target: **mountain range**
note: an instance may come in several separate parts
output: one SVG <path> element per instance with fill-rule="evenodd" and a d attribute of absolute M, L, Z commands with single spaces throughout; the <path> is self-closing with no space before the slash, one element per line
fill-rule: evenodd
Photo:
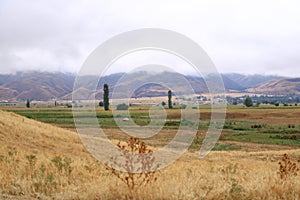
<path fill-rule="evenodd" d="M 127 93 L 126 86 L 131 85 L 138 85 L 145 82 L 132 93 L 132 97 L 143 97 L 166 96 L 169 88 L 158 83 L 162 80 L 176 86 L 176 91 L 183 94 L 186 89 L 186 85 L 180 84 L 175 81 L 181 77 L 187 80 L 197 94 L 205 93 L 209 92 L 205 81 L 214 81 L 214 76 L 209 76 L 204 79 L 200 77 L 169 72 L 154 73 L 144 72 L 137 72 L 132 74 L 117 73 L 101 77 L 98 83 L 96 90 L 91 88 L 93 81 L 98 80 L 98 76 L 88 76 L 84 77 L 84 87 L 78 88 L 73 92 L 80 92 L 83 100 L 93 95 L 100 99 L 102 98 L 102 89 L 104 82 L 109 85 L 110 91 L 114 91 L 116 87 L 126 88 L 119 91 L 121 96 Z M 55 99 L 68 100 L 72 99 L 72 94 L 74 82 L 76 78 L 76 74 L 67 73 L 41 72 L 33 71 L 35 72 L 19 72 L 15 74 L 4 74 L 0 75 L 0 100 L 21 101 L 28 99 L 33 100 L 46 101 Z M 276 76 L 260 75 L 246 75 L 234 73 L 228 74 L 221 74 L 226 91 L 231 92 L 243 92 L 267 94 L 279 95 L 296 94 L 300 94 L 300 78 L 292 78 Z M 121 84 L 117 82 L 123 77 Z"/>

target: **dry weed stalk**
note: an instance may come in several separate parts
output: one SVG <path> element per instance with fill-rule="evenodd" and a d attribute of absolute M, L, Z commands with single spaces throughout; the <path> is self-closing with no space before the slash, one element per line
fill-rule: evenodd
<path fill-rule="evenodd" d="M 297 176 L 299 169 L 297 166 L 296 162 L 291 161 L 291 159 L 289 155 L 288 154 L 284 154 L 282 157 L 282 161 L 278 163 L 279 165 L 280 178 L 283 180 L 285 180 L 289 177 L 293 176 Z"/>
<path fill-rule="evenodd" d="M 154 165 L 154 161 L 153 152 L 145 143 L 141 141 L 137 138 L 132 137 L 125 143 L 127 144 L 123 145 L 119 142 L 117 146 L 120 148 L 120 156 L 111 157 L 111 161 L 121 170 L 116 169 L 111 166 L 108 166 L 107 169 L 109 171 L 124 183 L 125 183 L 128 189 L 129 193 L 128 199 L 132 199 L 133 197 L 134 191 L 140 187 L 145 185 L 151 182 L 155 182 L 157 179 L 155 175 L 156 170 L 158 169 L 159 165 Z M 124 158 L 125 162 L 119 161 L 120 157 Z M 138 171 L 139 173 L 135 173 Z"/>

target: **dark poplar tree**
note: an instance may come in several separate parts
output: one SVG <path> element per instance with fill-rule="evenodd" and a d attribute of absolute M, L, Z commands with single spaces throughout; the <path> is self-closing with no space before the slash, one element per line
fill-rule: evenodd
<path fill-rule="evenodd" d="M 172 92 L 170 89 L 168 92 L 168 108 L 171 109 L 173 108 L 172 103 Z"/>
<path fill-rule="evenodd" d="M 26 107 L 29 108 L 30 108 L 30 100 L 28 98 L 26 102 Z"/>
<path fill-rule="evenodd" d="M 109 110 L 109 91 L 108 84 L 104 84 L 103 91 L 104 91 L 103 98 L 104 109 L 105 111 Z"/>

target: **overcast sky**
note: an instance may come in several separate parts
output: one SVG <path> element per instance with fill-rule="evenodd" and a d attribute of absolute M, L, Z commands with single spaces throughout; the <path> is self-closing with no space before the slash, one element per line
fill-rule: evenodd
<path fill-rule="evenodd" d="M 78 72 L 81 66 L 87 57 L 96 47 L 109 38 L 126 31 L 143 28 L 160 28 L 172 30 L 185 35 L 199 44 L 211 58 L 220 72 L 229 72 L 251 74 L 273 74 L 289 76 L 300 76 L 300 1 L 296 0 L 267 1 L 261 0 L 241 1 L 225 0 L 190 0 L 186 1 L 178 0 L 111 0 L 107 1 L 101 0 L 90 1 L 86 0 L 51 0 L 47 1 L 37 0 L 0 0 L 0 73 L 9 73 L 24 70 L 32 70 Z M 128 59 L 134 64 L 135 55 Z M 175 69 L 184 70 L 178 63 Z M 155 61 L 163 61 L 163 55 Z M 144 56 L 138 56 L 139 60 Z"/>

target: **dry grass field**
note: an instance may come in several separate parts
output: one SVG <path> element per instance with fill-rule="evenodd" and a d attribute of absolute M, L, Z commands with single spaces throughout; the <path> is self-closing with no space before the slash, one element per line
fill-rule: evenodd
<path fill-rule="evenodd" d="M 166 168 L 155 173 L 157 180 L 136 189 L 130 197 L 126 185 L 115 176 L 102 164 L 98 162 L 88 153 L 75 132 L 55 126 L 32 120 L 10 112 L 0 111 L 0 199 L 126 199 L 130 198 L 135 199 L 270 199 L 300 199 L 300 172 L 296 170 L 300 165 L 300 151 L 299 146 L 286 146 L 271 144 L 263 144 L 224 140 L 220 143 L 234 143 L 243 147 L 243 150 L 220 151 L 213 151 L 203 159 L 198 159 L 196 151 L 192 150 L 188 151 L 178 160 Z M 237 110 L 229 111 L 228 115 L 230 120 L 251 120 L 258 123 L 269 123 L 277 125 L 285 125 L 290 122 L 299 126 L 299 109 L 291 109 L 282 116 L 274 108 L 267 111 L 257 111 L 254 116 L 246 111 L 242 113 Z M 283 165 L 282 157 L 284 153 L 289 155 L 289 162 L 296 165 L 289 165 L 280 172 L 280 161 Z M 108 129 L 109 134 L 113 134 L 118 129 Z M 290 116 L 288 120 L 286 115 Z"/>

